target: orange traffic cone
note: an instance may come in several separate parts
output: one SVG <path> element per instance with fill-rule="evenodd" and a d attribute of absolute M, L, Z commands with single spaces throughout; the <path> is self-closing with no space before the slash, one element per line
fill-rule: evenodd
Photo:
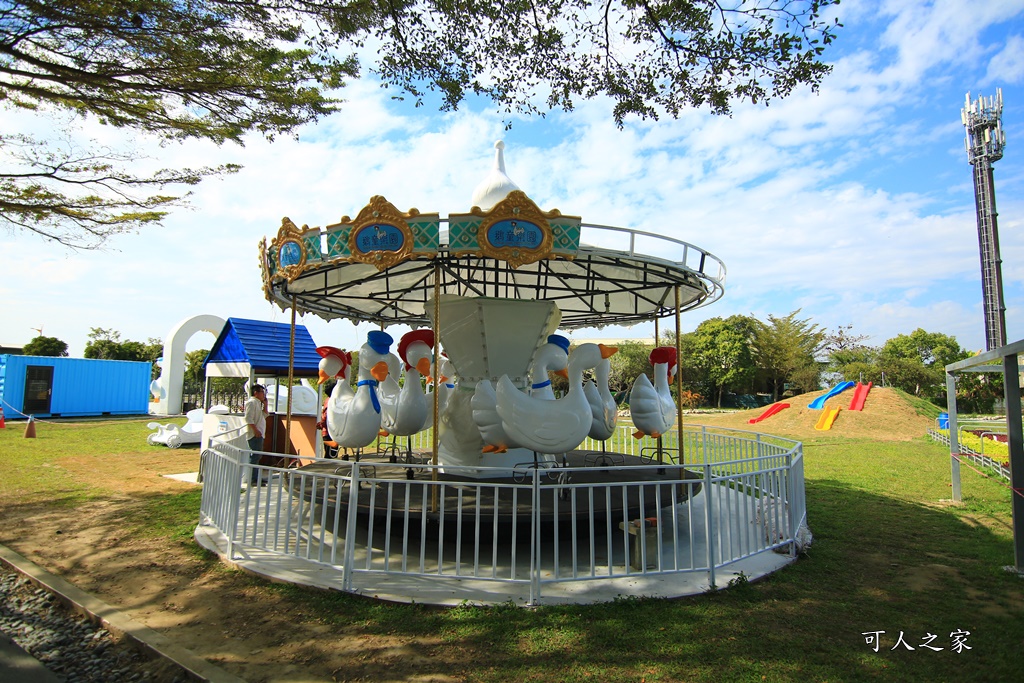
<path fill-rule="evenodd" d="M 0 406 L 0 429 L 6 428 L 5 427 L 5 421 L 4 414 L 2 406 Z"/>
<path fill-rule="evenodd" d="M 36 431 L 34 419 L 34 416 L 30 416 L 25 431 L 24 438 L 36 438 Z"/>

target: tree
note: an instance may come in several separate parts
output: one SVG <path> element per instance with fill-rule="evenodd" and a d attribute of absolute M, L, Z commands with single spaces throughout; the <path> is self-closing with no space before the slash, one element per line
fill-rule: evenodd
<path fill-rule="evenodd" d="M 90 340 L 86 345 L 84 352 L 84 358 L 151 362 L 154 366 L 154 377 L 158 375 L 158 367 L 155 362 L 162 356 L 163 350 L 162 340 L 151 338 L 145 343 L 129 340 L 121 341 L 121 336 L 119 332 L 111 329 L 99 328 L 91 328 L 88 336 Z"/>
<path fill-rule="evenodd" d="M 153 135 L 165 141 L 196 139 L 239 142 L 252 130 L 273 137 L 333 111 L 336 105 L 322 90 L 342 85 L 344 77 L 358 73 L 353 57 L 335 57 L 326 34 L 313 35 L 299 23 L 323 13 L 334 22 L 327 30 L 343 30 L 341 8 L 306 10 L 305 0 L 200 0 L 183 4 L 174 0 L 84 0 L 56 3 L 43 0 L 22 0 L 0 7 L 0 99 L 7 106 L 59 117 L 63 111 Z M 22 135 L 0 135 L 4 166 L 0 167 L 0 217 L 9 227 L 29 230 L 71 247 L 94 248 L 112 235 L 160 220 L 182 198 L 161 191 L 173 185 L 194 185 L 207 176 L 238 170 L 236 165 L 159 171 L 140 178 L 124 168 L 128 155 L 93 145 L 81 146 L 70 139 L 55 142 Z M 354 15 L 371 15 L 361 2 L 354 2 Z"/>
<path fill-rule="evenodd" d="M 184 383 L 194 385 L 202 385 L 205 379 L 205 371 L 203 364 L 210 351 L 205 349 L 190 351 L 185 354 L 185 362 Z"/>
<path fill-rule="evenodd" d="M 805 391 L 816 389 L 818 384 L 819 369 L 815 359 L 823 346 L 825 334 L 818 326 L 810 323 L 809 319 L 801 320 L 795 317 L 800 313 L 799 309 L 782 318 L 769 315 L 767 323 L 755 319 L 755 328 L 751 345 L 753 357 L 757 365 L 766 375 L 772 387 L 773 401 L 778 401 L 780 386 L 789 381 Z"/>
<path fill-rule="evenodd" d="M 824 337 L 821 351 L 827 371 L 827 379 L 832 382 L 847 380 L 860 380 L 864 377 L 863 381 L 878 381 L 876 368 L 866 372 L 865 365 L 873 365 L 877 359 L 879 349 L 874 349 L 862 343 L 870 337 L 852 333 L 853 325 L 838 325 L 835 331 L 827 333 Z"/>
<path fill-rule="evenodd" d="M 867 335 L 858 335 L 852 333 L 853 326 L 850 324 L 845 326 L 841 325 L 837 326 L 836 331 L 828 333 L 824 336 L 822 346 L 822 351 L 830 357 L 837 353 L 865 348 L 863 342 L 870 337 Z"/>
<path fill-rule="evenodd" d="M 755 372 L 750 347 L 753 325 L 746 316 L 732 316 L 728 319 L 714 318 L 706 320 L 699 324 L 693 334 L 693 363 L 705 372 L 709 386 L 715 391 L 717 407 L 721 408 L 723 392 L 728 389 L 737 389 L 750 382 Z"/>
<path fill-rule="evenodd" d="M 488 97 L 508 112 L 543 113 L 544 108 L 572 109 L 576 100 L 604 96 L 614 101 L 613 116 L 620 127 L 627 116 L 677 116 L 687 107 L 708 106 L 713 113 L 728 114 L 734 101 L 768 102 L 806 84 L 815 89 L 831 68 L 818 60 L 840 26 L 824 17 L 839 0 L 763 0 L 759 2 L 700 0 L 655 3 L 644 0 L 533 0 L 529 2 L 354 1 L 313 3 L 306 0 L 78 0 L 74 2 L 22 1 L 0 5 L 0 102 L 46 115 L 84 116 L 170 141 L 193 139 L 240 143 L 250 131 L 273 138 L 337 110 L 339 102 L 331 93 L 360 72 L 357 60 L 347 50 L 375 43 L 375 72 L 386 87 L 397 86 L 422 104 L 428 92 L 439 92 L 441 109 L 456 109 L 469 95 Z M 158 221 L 181 199 L 163 188 L 194 184 L 208 176 L 237 170 L 236 165 L 168 170 L 141 177 L 123 169 L 126 155 L 105 149 L 8 134 L 0 137 L 0 218 L 9 228 L 29 230 L 72 247 L 95 248 L 112 235 Z"/>
<path fill-rule="evenodd" d="M 610 389 L 613 393 L 628 392 L 637 376 L 652 371 L 649 359 L 653 346 L 637 341 L 624 341 L 617 345 L 618 350 L 610 359 L 611 369 L 609 384 Z"/>
<path fill-rule="evenodd" d="M 856 381 L 880 383 L 882 376 L 882 371 L 879 360 L 880 354 L 880 349 L 868 346 L 833 351 L 829 358 L 828 368 L 838 377 L 832 378 L 841 381 Z"/>
<path fill-rule="evenodd" d="M 68 344 L 57 338 L 39 335 L 31 340 L 22 348 L 22 354 L 32 356 L 63 357 L 68 357 Z"/>
<path fill-rule="evenodd" d="M 539 112 L 535 94 L 544 89 L 546 107 L 572 110 L 576 98 L 608 97 L 614 102 L 613 115 L 620 127 L 629 114 L 655 118 L 665 114 L 676 117 L 686 108 L 708 105 L 714 113 L 729 114 L 732 100 L 763 102 L 788 95 L 799 84 L 817 85 L 831 69 L 818 60 L 840 25 L 822 16 L 837 0 L 767 0 L 756 3 L 717 0 L 649 1 L 535 0 L 531 2 L 487 2 L 471 5 L 441 2 L 411 2 L 389 7 L 375 33 L 382 42 L 379 72 L 386 83 L 395 84 L 412 94 L 420 105 L 426 90 L 440 90 L 444 108 L 456 108 L 468 92 L 489 97 L 512 111 Z"/>
<path fill-rule="evenodd" d="M 960 347 L 955 338 L 941 333 L 931 333 L 919 328 L 909 335 L 899 335 L 887 341 L 882 348 L 879 361 L 882 369 L 891 384 L 915 395 L 937 398 L 945 393 L 945 366 L 968 357 L 969 353 Z"/>

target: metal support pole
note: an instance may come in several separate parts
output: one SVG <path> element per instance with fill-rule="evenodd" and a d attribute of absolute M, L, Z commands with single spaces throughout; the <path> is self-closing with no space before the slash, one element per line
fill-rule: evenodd
<path fill-rule="evenodd" d="M 1007 420 L 1008 440 L 1012 496 L 1012 514 L 1015 568 L 1018 573 L 1024 572 L 1024 450 L 1021 407 L 1020 374 L 1017 354 L 1011 354 L 1003 357 L 1004 396 Z"/>
<path fill-rule="evenodd" d="M 675 287 L 675 341 L 677 364 L 676 376 L 677 398 L 676 404 L 677 410 L 677 463 L 682 464 L 684 459 L 683 438 L 682 380 L 681 355 L 681 306 L 680 287 L 677 283 Z"/>
<path fill-rule="evenodd" d="M 433 411 L 432 450 L 431 462 L 433 466 L 432 471 L 432 481 L 438 482 L 439 419 L 440 420 L 438 399 L 439 393 L 439 378 L 440 358 L 439 354 L 441 329 L 440 312 L 440 280 L 441 272 L 440 263 L 435 260 L 434 265 L 434 362 L 433 393 L 434 391 Z M 439 486 L 431 486 L 431 510 L 436 514 L 438 507 Z"/>
<path fill-rule="evenodd" d="M 955 375 L 947 370 L 946 377 L 948 424 L 949 440 L 951 467 L 952 497 L 953 502 L 961 502 L 961 484 L 959 455 L 960 451 L 958 440 L 957 421 L 957 405 Z"/>
<path fill-rule="evenodd" d="M 284 454 L 289 456 L 291 449 L 290 435 L 292 420 L 292 410 L 294 371 L 295 338 L 296 326 L 296 298 L 293 293 L 291 307 L 290 341 L 289 356 L 288 389 L 287 403 Z"/>

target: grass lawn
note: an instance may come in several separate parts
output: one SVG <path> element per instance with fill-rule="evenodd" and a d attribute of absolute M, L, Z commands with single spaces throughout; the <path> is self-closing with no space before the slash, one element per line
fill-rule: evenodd
<path fill-rule="evenodd" d="M 760 582 L 739 584 L 713 594 L 677 600 L 627 598 L 609 604 L 525 609 L 508 606 L 441 609 L 380 603 L 348 595 L 270 583 L 227 570 L 208 560 L 208 571 L 231 574 L 235 583 L 286 599 L 303 614 L 333 630 L 400 638 L 432 635 L 436 655 L 450 663 L 444 680 L 525 681 L 1009 681 L 1022 679 L 1019 653 L 1024 645 L 1024 579 L 1002 569 L 1013 562 L 1009 489 L 998 479 L 963 468 L 964 505 L 951 505 L 948 452 L 924 436 L 907 441 L 886 441 L 828 435 L 804 441 L 808 520 L 815 542 L 801 560 Z M 101 471 L 113 459 L 154 453 L 139 436 L 146 420 L 45 425 L 46 438 L 23 439 L 23 422 L 0 431 L 0 514 L 7 519 L 28 502 L 66 508 L 115 495 L 132 500 L 134 513 L 125 519 L 125 533 L 188 546 L 200 503 L 196 490 L 156 496 L 120 493 L 117 473 L 102 479 L 81 475 L 84 462 Z M 197 457 L 195 449 L 170 455 L 160 457 Z M 142 477 L 173 464 L 156 462 Z M 332 680 L 307 676 L 281 680 Z"/>

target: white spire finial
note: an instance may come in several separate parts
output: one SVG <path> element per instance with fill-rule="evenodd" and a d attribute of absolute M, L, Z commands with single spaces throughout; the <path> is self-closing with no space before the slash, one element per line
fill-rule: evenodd
<path fill-rule="evenodd" d="M 503 152 L 505 145 L 504 141 L 499 140 L 494 143 L 495 153 L 495 162 L 494 167 L 488 175 L 474 190 L 472 200 L 472 205 L 484 210 L 489 210 L 508 195 L 511 191 L 521 189 L 506 175 Z"/>
<path fill-rule="evenodd" d="M 494 147 L 496 151 L 495 158 L 495 169 L 503 174 L 506 172 L 504 161 L 503 152 L 506 144 L 501 140 L 499 140 L 494 143 Z"/>

